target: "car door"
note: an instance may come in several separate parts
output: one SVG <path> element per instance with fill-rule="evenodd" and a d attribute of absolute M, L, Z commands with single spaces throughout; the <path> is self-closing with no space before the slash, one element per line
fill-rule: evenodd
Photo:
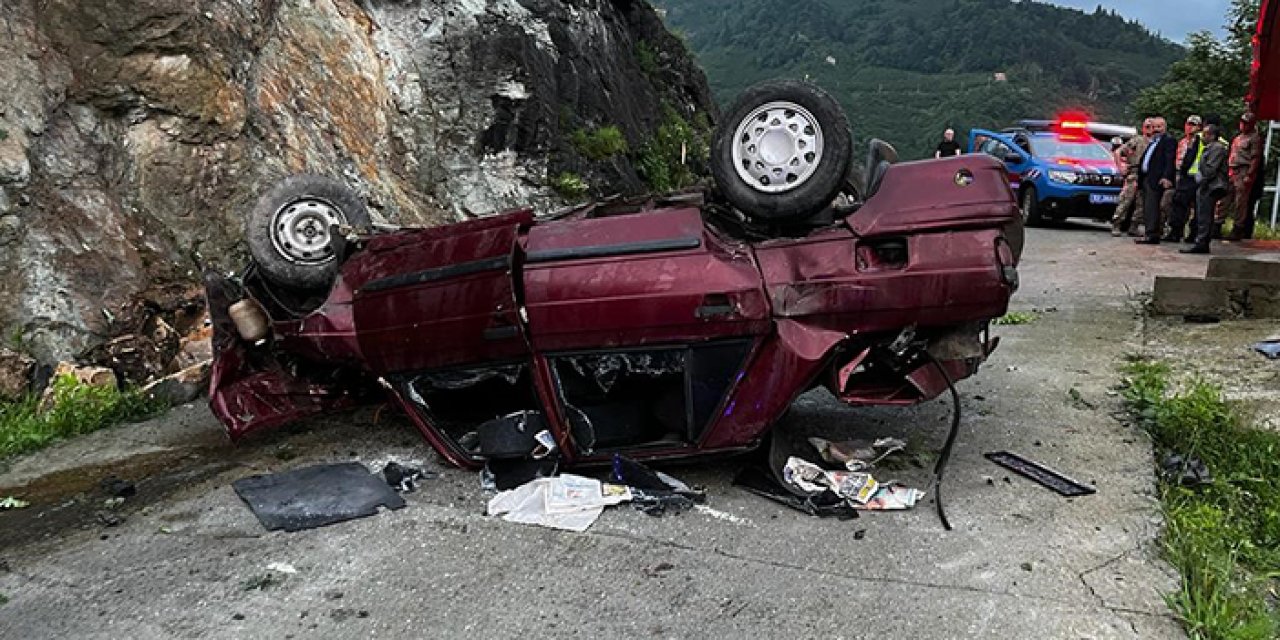
<path fill-rule="evenodd" d="M 976 150 L 995 157 L 1005 164 L 1011 188 L 1016 194 L 1019 190 L 1023 174 L 1032 167 L 1031 156 L 1016 144 L 1012 138 L 1007 135 L 981 129 L 973 129 L 971 133 L 971 139 L 986 138 Z"/>
<path fill-rule="evenodd" d="M 343 271 L 354 294 L 354 316 L 357 338 L 364 360 L 373 372 L 385 375 L 455 367 L 469 364 L 527 360 L 529 351 L 516 300 L 513 267 L 520 228 L 532 222 L 532 212 L 521 212 L 439 227 L 409 231 L 374 239 Z"/>

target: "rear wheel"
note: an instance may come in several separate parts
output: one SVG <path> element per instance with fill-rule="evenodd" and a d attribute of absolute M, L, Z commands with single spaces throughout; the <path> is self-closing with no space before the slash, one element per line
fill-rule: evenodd
<path fill-rule="evenodd" d="M 371 226 L 369 214 L 361 198 L 343 183 L 327 177 L 312 175 L 296 175 L 282 180 L 257 201 L 247 220 L 246 234 L 251 254 L 264 276 L 273 284 L 292 289 L 314 290 L 327 288 L 333 281 L 340 266 L 334 247 L 333 236 L 340 229 L 349 228 L 357 232 L 367 232 Z"/>
<path fill-rule="evenodd" d="M 729 110 L 715 134 L 711 163 L 712 172 L 726 199 L 755 222 L 774 225 L 802 222 L 831 205 L 847 179 L 852 153 L 852 145 L 846 118 L 838 103 L 830 96 L 812 84 L 788 80 L 765 82 L 747 89 Z"/>
<path fill-rule="evenodd" d="M 1027 226 L 1039 226 L 1044 224 L 1044 218 L 1038 200 L 1036 190 L 1034 186 L 1028 186 L 1023 190 L 1021 208 L 1024 221 Z"/>

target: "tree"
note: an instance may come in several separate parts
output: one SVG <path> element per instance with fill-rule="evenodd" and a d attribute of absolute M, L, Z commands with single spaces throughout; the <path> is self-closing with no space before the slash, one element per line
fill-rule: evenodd
<path fill-rule="evenodd" d="M 1193 33 L 1188 38 L 1189 51 L 1186 57 L 1172 64 L 1160 82 L 1141 91 L 1134 102 L 1134 111 L 1141 115 L 1163 115 L 1176 125 L 1192 114 L 1221 116 L 1223 124 L 1231 125 L 1244 110 L 1252 55 L 1251 43 L 1262 0 L 1233 0 L 1227 16 L 1227 37 L 1220 41 L 1207 31 Z"/>

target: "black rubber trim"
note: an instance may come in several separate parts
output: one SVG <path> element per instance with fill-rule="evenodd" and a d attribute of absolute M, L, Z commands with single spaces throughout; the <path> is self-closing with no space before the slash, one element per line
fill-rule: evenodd
<path fill-rule="evenodd" d="M 374 292 L 414 285 L 483 272 L 510 269 L 512 257 L 505 255 L 492 258 L 468 262 L 387 277 L 372 281 L 359 289 L 362 292 Z"/>
<path fill-rule="evenodd" d="M 700 247 L 702 242 L 701 237 L 685 237 L 648 241 L 602 245 L 593 245 L 556 249 L 535 250 L 528 253 L 526 262 L 531 263 L 628 255 L 643 253 L 692 249 Z"/>
<path fill-rule="evenodd" d="M 500 340 L 513 338 L 519 335 L 519 328 L 513 325 L 511 326 L 493 327 L 485 330 L 482 337 L 486 340 Z"/>

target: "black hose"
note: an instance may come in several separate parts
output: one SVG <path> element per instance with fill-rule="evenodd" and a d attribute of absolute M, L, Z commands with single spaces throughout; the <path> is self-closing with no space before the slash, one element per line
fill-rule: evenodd
<path fill-rule="evenodd" d="M 953 400 L 953 414 L 949 433 L 941 450 L 934 469 L 934 479 L 935 501 L 937 513 L 945 529 L 950 532 L 952 528 L 947 518 L 944 509 L 941 488 L 945 468 L 950 456 L 952 448 L 957 437 L 961 419 L 961 404 L 959 395 L 950 376 L 943 366 L 930 354 L 924 352 L 946 382 Z"/>

